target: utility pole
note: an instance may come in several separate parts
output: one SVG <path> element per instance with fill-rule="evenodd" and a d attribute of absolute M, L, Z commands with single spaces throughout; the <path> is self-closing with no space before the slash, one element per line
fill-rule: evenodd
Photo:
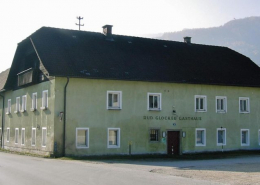
<path fill-rule="evenodd" d="M 83 17 L 77 16 L 79 17 L 75 17 L 79 20 L 79 24 L 75 23 L 75 24 L 79 26 L 79 30 L 80 30 L 80 26 L 84 26 L 84 24 L 80 24 L 81 19 L 83 19 Z"/>

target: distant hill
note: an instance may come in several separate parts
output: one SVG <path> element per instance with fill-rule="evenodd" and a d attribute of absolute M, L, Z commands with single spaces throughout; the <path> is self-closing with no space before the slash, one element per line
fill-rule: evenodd
<path fill-rule="evenodd" d="M 250 17 L 248 18 L 240 19 L 236 19 L 229 22 L 219 27 L 208 28 L 196 29 L 185 29 L 182 31 L 165 33 L 160 37 L 157 38 L 167 40 L 179 41 L 183 42 L 183 37 L 188 36 L 192 37 L 191 43 L 211 45 L 225 46 L 230 48 L 248 57 L 253 61 L 260 66 L 260 17 Z"/>

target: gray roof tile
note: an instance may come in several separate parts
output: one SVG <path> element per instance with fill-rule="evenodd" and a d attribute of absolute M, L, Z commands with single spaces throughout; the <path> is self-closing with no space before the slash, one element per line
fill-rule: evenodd
<path fill-rule="evenodd" d="M 10 68 L 6 70 L 1 72 L 0 75 L 0 90 L 2 90 L 6 82 L 9 72 Z"/>

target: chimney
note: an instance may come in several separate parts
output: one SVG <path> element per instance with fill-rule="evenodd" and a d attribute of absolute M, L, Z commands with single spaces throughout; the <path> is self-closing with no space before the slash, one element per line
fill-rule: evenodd
<path fill-rule="evenodd" d="M 191 44 L 191 37 L 184 37 L 184 42 L 188 44 Z"/>
<path fill-rule="evenodd" d="M 112 29 L 113 25 L 105 25 L 101 28 L 103 28 L 103 33 L 104 35 L 109 37 L 112 36 Z"/>

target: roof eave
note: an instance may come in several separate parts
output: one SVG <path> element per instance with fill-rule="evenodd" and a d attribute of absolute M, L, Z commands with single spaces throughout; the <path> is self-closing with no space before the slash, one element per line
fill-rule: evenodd
<path fill-rule="evenodd" d="M 166 83 L 172 83 L 187 84 L 204 85 L 210 85 L 223 86 L 227 86 L 244 87 L 249 87 L 260 88 L 260 84 L 258 85 L 259 84 L 254 85 L 250 84 L 240 84 L 222 83 L 205 83 L 199 82 L 177 81 L 163 81 L 157 80 L 159 81 L 154 80 L 136 79 L 127 79 L 109 78 L 87 77 L 74 75 L 70 76 L 60 75 L 49 75 L 55 78 L 56 77 L 63 77 L 78 78 L 91 79 L 106 80 L 129 81 L 136 81 L 149 82 Z"/>

